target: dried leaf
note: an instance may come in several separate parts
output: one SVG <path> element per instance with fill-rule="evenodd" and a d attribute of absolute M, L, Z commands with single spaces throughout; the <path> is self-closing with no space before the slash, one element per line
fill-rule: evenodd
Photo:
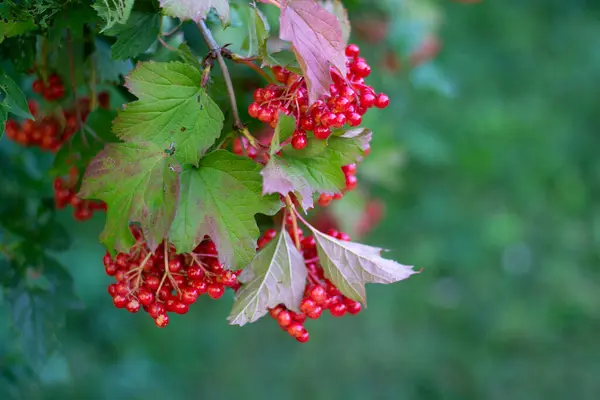
<path fill-rule="evenodd" d="M 323 95 L 329 92 L 329 86 L 332 82 L 330 71 L 331 66 L 336 67 L 344 76 L 346 71 L 345 45 L 340 24 L 336 16 L 326 10 L 313 0 L 284 0 L 282 4 L 280 24 L 280 39 L 292 42 L 297 57 L 306 78 L 309 91 L 309 98 L 311 103 Z"/>

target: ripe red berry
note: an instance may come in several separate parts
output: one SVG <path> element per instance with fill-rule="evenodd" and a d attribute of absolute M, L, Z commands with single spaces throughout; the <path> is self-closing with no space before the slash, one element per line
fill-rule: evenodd
<path fill-rule="evenodd" d="M 201 280 L 205 277 L 205 273 L 203 268 L 197 265 L 196 265 L 189 267 L 187 271 L 187 275 L 190 280 Z"/>
<path fill-rule="evenodd" d="M 301 334 L 295 337 L 298 342 L 303 343 L 307 342 L 310 338 L 310 335 L 308 331 L 304 330 Z"/>
<path fill-rule="evenodd" d="M 324 194 L 321 194 L 318 200 L 318 204 L 322 207 L 327 207 L 332 201 L 333 197 L 332 195 L 323 193 Z"/>
<path fill-rule="evenodd" d="M 147 276 L 145 280 L 144 284 L 147 289 L 152 292 L 158 290 L 160 284 L 160 280 L 161 279 L 156 276 Z"/>
<path fill-rule="evenodd" d="M 355 58 L 359 56 L 360 52 L 360 51 L 359 47 L 355 44 L 350 44 L 346 47 L 345 52 L 346 56 L 351 58 Z"/>
<path fill-rule="evenodd" d="M 207 292 L 209 296 L 213 299 L 218 299 L 224 295 L 225 291 L 224 285 L 223 285 L 219 283 L 210 283 L 212 284 L 208 285 Z"/>
<path fill-rule="evenodd" d="M 318 306 L 314 300 L 309 298 L 304 298 L 300 304 L 300 310 L 304 313 L 308 314 L 312 312 Z"/>
<path fill-rule="evenodd" d="M 290 336 L 297 338 L 299 337 L 306 331 L 304 327 L 300 323 L 296 322 L 291 322 L 287 327 L 287 331 Z"/>
<path fill-rule="evenodd" d="M 357 184 L 357 179 L 355 175 L 347 175 L 346 178 L 346 189 L 348 190 L 352 190 L 356 188 Z"/>
<path fill-rule="evenodd" d="M 253 118 L 258 118 L 259 115 L 262 110 L 261 106 L 257 103 L 255 101 L 253 104 L 252 102 L 248 108 L 248 114 Z"/>
<path fill-rule="evenodd" d="M 32 87 L 33 91 L 36 93 L 40 94 L 44 91 L 45 87 L 44 83 L 41 79 L 37 79 L 33 82 Z"/>
<path fill-rule="evenodd" d="M 376 99 L 375 106 L 382 109 L 387 107 L 388 106 L 390 101 L 388 96 L 386 94 L 380 93 L 382 94 L 378 94 Z"/>
<path fill-rule="evenodd" d="M 280 312 L 279 312 L 277 316 L 277 321 L 280 326 L 280 327 L 285 328 L 291 324 L 292 322 L 292 318 L 288 310 L 284 310 Z"/>
<path fill-rule="evenodd" d="M 154 299 L 154 294 L 148 290 L 142 287 L 138 291 L 138 292 L 137 296 L 141 304 L 145 306 L 148 306 L 153 303 Z"/>
<path fill-rule="evenodd" d="M 326 290 L 321 286 L 315 286 L 310 290 L 309 295 L 311 299 L 312 299 L 319 305 L 323 304 L 327 299 L 328 297 Z"/>
<path fill-rule="evenodd" d="M 361 95 L 360 102 L 361 106 L 367 108 L 373 107 L 375 104 L 377 97 L 371 92 L 365 92 Z M 358 108 L 357 111 L 358 113 Z"/>
<path fill-rule="evenodd" d="M 308 143 L 307 137 L 304 135 L 298 135 L 293 137 L 291 142 L 292 146 L 295 150 L 300 150 L 306 147 Z"/>
<path fill-rule="evenodd" d="M 332 316 L 335 317 L 341 317 L 346 314 L 347 309 L 345 304 L 343 303 L 339 303 L 334 305 L 329 309 Z"/>
<path fill-rule="evenodd" d="M 324 140 L 328 138 L 331 134 L 331 130 L 327 127 L 323 126 L 317 126 L 314 130 L 314 134 L 317 139 Z"/>
<path fill-rule="evenodd" d="M 359 113 L 353 112 L 351 113 L 347 113 L 346 115 L 347 124 L 353 127 L 359 126 L 362 122 L 362 117 Z"/>
<path fill-rule="evenodd" d="M 128 301 L 126 297 L 118 294 L 116 294 L 113 298 L 113 302 L 116 308 L 123 308 L 127 305 Z"/>
<path fill-rule="evenodd" d="M 318 319 L 322 314 L 322 310 L 323 310 L 321 306 L 316 306 L 311 312 L 306 314 L 308 318 L 314 319 Z"/>
<path fill-rule="evenodd" d="M 315 127 L 315 123 L 311 116 L 305 116 L 300 119 L 300 126 L 303 130 L 308 131 L 312 131 Z"/>
<path fill-rule="evenodd" d="M 140 307 L 140 303 L 138 300 L 134 299 L 130 299 L 127 304 L 126 307 L 127 311 L 128 311 L 131 313 L 136 313 L 139 311 Z"/>
<path fill-rule="evenodd" d="M 354 301 L 350 300 L 350 301 L 345 302 L 346 307 L 348 312 L 353 315 L 357 314 L 361 311 L 362 307 L 361 303 L 359 302 Z"/>
<path fill-rule="evenodd" d="M 164 315 L 166 312 L 164 305 L 161 303 L 154 302 L 149 305 L 148 309 L 148 313 L 152 318 L 156 318 L 160 316 L 160 315 Z"/>
<path fill-rule="evenodd" d="M 158 327 L 162 328 L 167 326 L 169 322 L 169 318 L 167 314 L 161 314 L 155 318 L 155 323 Z"/>

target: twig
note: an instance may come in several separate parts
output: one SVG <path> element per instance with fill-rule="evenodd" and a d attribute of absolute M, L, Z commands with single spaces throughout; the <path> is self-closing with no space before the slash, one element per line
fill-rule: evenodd
<path fill-rule="evenodd" d="M 252 62 L 257 59 L 254 57 L 243 57 L 230 51 L 229 49 L 223 47 L 222 52 L 223 56 L 237 63 L 243 64 L 249 67 L 254 70 L 270 83 L 277 84 L 277 81 L 270 76 L 262 69 Z"/>
<path fill-rule="evenodd" d="M 275 6 L 279 8 L 281 8 L 281 4 L 276 0 L 264 0 L 264 2 Z"/>
<path fill-rule="evenodd" d="M 179 50 L 171 46 L 159 35 L 158 38 L 159 43 L 166 48 L 171 51 L 176 52 Z"/>
<path fill-rule="evenodd" d="M 72 42 L 72 38 L 71 33 L 69 28 L 66 31 L 67 44 L 69 68 L 70 81 L 73 94 L 74 108 L 79 130 L 82 137 L 82 141 L 87 148 L 88 145 L 84 130 L 80 106 L 77 94 L 77 89 L 75 73 L 74 57 L 73 53 Z"/>
<path fill-rule="evenodd" d="M 228 68 L 221 53 L 221 49 L 215 40 L 211 32 L 206 25 L 203 19 L 199 21 L 197 25 L 206 43 L 210 50 L 215 52 L 219 65 L 222 71 L 227 90 L 228 95 L 232 109 L 233 125 L 234 129 L 244 136 L 249 141 L 250 145 L 258 149 L 259 148 L 264 147 L 248 130 L 242 122 L 240 118 L 236 99 L 232 81 Z"/>
<path fill-rule="evenodd" d="M 291 215 L 292 221 L 293 235 L 296 247 L 300 250 L 301 250 L 301 246 L 300 239 L 298 233 L 298 226 L 297 219 L 295 211 L 295 208 L 291 199 L 290 195 L 289 194 L 285 197 L 287 208 L 287 212 Z"/>
<path fill-rule="evenodd" d="M 166 37 L 170 36 L 178 31 L 181 27 L 183 23 L 184 22 L 180 22 L 177 26 L 172 29 L 171 31 L 164 33 L 160 34 L 165 37 Z"/>

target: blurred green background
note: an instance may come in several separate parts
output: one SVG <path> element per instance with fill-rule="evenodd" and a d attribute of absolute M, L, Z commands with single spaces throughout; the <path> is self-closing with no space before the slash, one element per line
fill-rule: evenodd
<path fill-rule="evenodd" d="M 369 285 L 369 307 L 357 316 L 334 319 L 328 315 L 307 324 L 312 340 L 299 345 L 267 318 L 243 328 L 226 325 L 231 298 L 216 302 L 203 297 L 186 317 L 175 316 L 167 329 L 156 329 L 149 318 L 114 309 L 105 289 L 110 280 L 104 275 L 97 236 L 103 224 L 102 215 L 87 223 L 75 223 L 67 210 L 60 217 L 75 239 L 69 251 L 58 256 L 71 272 L 83 307 L 70 313 L 59 349 L 43 369 L 39 380 L 21 378 L 18 386 L 5 387 L 3 398 L 14 399 L 468 399 L 600 399 L 600 207 L 600 159 L 596 156 L 600 145 L 600 3 L 595 1 L 519 0 L 461 4 L 448 1 L 383 1 L 378 6 L 389 19 L 386 25 L 370 2 L 347 1 L 352 21 L 362 26 L 352 39 L 363 46 L 374 71 L 369 83 L 389 94 L 393 102 L 387 110 L 370 113 L 364 123 L 375 131 L 371 155 L 362 167 L 362 184 L 386 204 L 386 216 L 365 241 L 393 250 L 389 256 L 424 272 L 392 286 Z M 444 47 L 435 60 L 409 70 L 406 58 L 432 33 L 439 37 Z M 390 52 L 400 54 L 401 69 L 389 68 Z"/>

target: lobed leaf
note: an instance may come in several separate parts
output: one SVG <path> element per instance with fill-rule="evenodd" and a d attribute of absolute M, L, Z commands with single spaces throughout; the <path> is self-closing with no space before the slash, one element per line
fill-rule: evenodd
<path fill-rule="evenodd" d="M 28 107 L 27 100 L 24 94 L 18 85 L 14 80 L 4 73 L 0 73 L 0 94 L 4 94 L 5 98 L 0 104 L 6 111 L 23 118 L 33 119 Z"/>
<path fill-rule="evenodd" d="M 256 253 L 256 242 L 260 233 L 255 220 L 255 213 L 274 215 L 282 206 L 277 196 L 263 196 L 260 172 L 261 166 L 247 158 L 238 156 L 224 150 L 217 150 L 202 158 L 198 167 L 185 170 L 181 175 L 181 193 L 179 207 L 169 237 L 179 252 L 189 252 L 208 235 L 216 244 L 220 259 L 230 269 L 242 268 L 251 262 Z"/>
<path fill-rule="evenodd" d="M 289 309 L 300 312 L 299 307 L 303 295 L 307 277 L 307 272 L 303 256 L 295 246 L 290 236 L 286 230 L 282 229 L 276 240 L 271 241 L 266 247 L 259 252 L 252 262 L 241 274 L 238 279 L 244 284 L 236 295 L 232 310 L 228 318 L 231 324 L 243 326 L 244 324 L 254 322 L 266 314 L 269 308 L 273 308 L 282 303 Z"/>
<path fill-rule="evenodd" d="M 214 9 L 224 23 L 228 23 L 229 19 L 229 5 L 227 0 L 159 0 L 161 6 L 168 15 L 184 20 L 192 20 L 197 23 L 201 20 L 205 19 L 211 9 Z"/>
<path fill-rule="evenodd" d="M 285 149 L 283 153 L 284 157 L 272 155 L 268 163 L 261 172 L 263 179 L 263 193 L 267 194 L 276 193 L 283 195 L 293 192 L 299 200 L 303 209 L 308 210 L 314 206 L 313 193 L 322 193 L 333 194 L 340 193 L 345 186 L 345 177 L 341 169 L 342 166 L 354 163 L 362 159 L 371 139 L 371 132 L 366 129 L 354 129 L 342 133 L 340 136 L 331 136 L 328 141 L 312 140 L 314 147 L 307 148 L 302 151 L 289 150 Z"/>
<path fill-rule="evenodd" d="M 403 280 L 416 273 L 411 266 L 402 265 L 392 260 L 381 258 L 382 249 L 357 243 L 338 240 L 321 232 L 307 224 L 308 228 L 313 232 L 317 245 L 317 249 L 321 265 L 325 276 L 347 297 L 366 305 L 366 298 L 365 283 L 372 283 L 388 284 Z"/>
<path fill-rule="evenodd" d="M 149 246 L 153 249 L 166 237 L 175 216 L 179 195 L 180 181 L 178 171 L 178 163 L 163 149 L 152 143 L 120 143 L 107 145 L 90 163 L 86 171 L 79 196 L 83 198 L 91 198 L 103 200 L 107 205 L 107 216 L 105 228 L 100 238 L 110 252 L 115 249 L 127 253 L 135 241 L 129 229 L 130 222 L 140 223 Z"/>
<path fill-rule="evenodd" d="M 280 38 L 292 43 L 298 60 L 306 78 L 310 102 L 314 102 L 321 96 L 329 92 L 329 86 L 332 82 L 330 71 L 331 66 L 336 67 L 345 77 L 346 69 L 345 44 L 339 21 L 336 17 L 313 0 L 283 0 L 280 21 Z"/>
<path fill-rule="evenodd" d="M 151 142 L 162 147 L 169 147 L 172 143 L 176 150 L 174 157 L 182 163 L 197 164 L 201 156 L 215 141 L 220 135 L 223 125 L 224 116 L 217 105 L 200 85 L 202 75 L 194 66 L 179 62 L 160 63 L 154 62 L 140 63 L 126 79 L 126 85 L 132 93 L 140 99 L 126 105 L 124 110 L 120 111 L 113 127 L 115 134 L 125 141 L 140 142 Z"/>
<path fill-rule="evenodd" d="M 248 30 L 248 35 L 242 45 L 242 49 L 247 51 L 247 57 L 259 56 L 264 59 L 268 57 L 267 45 L 267 41 L 269 37 L 270 28 L 266 18 L 256 5 L 251 3 L 247 7 L 243 8 Z"/>

